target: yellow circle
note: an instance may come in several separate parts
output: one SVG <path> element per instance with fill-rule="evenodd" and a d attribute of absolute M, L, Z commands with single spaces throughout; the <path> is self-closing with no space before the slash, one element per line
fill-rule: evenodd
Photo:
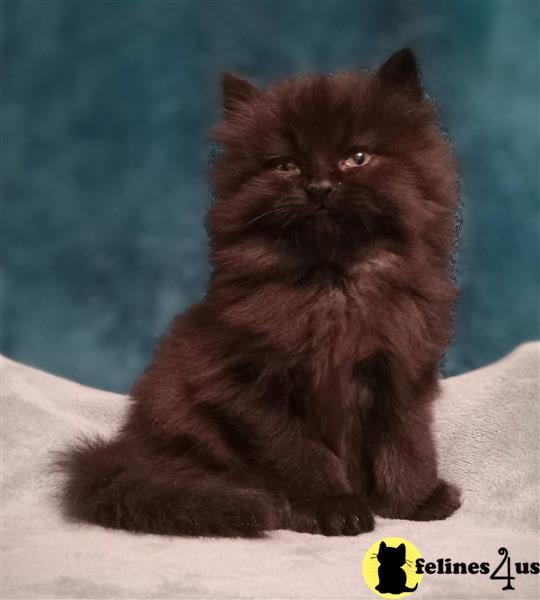
<path fill-rule="evenodd" d="M 407 540 L 399 537 L 385 537 L 374 543 L 367 551 L 364 557 L 362 569 L 365 582 L 372 592 L 384 598 L 401 598 L 407 596 L 416 590 L 424 575 L 416 572 L 416 560 L 421 557 L 421 553 L 416 546 Z"/>

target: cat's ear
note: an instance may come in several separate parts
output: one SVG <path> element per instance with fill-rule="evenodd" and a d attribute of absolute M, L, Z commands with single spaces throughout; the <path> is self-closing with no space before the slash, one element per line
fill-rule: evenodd
<path fill-rule="evenodd" d="M 410 48 L 404 48 L 391 56 L 380 66 L 377 72 L 378 78 L 391 88 L 401 91 L 416 99 L 421 100 L 423 93 L 419 69 L 415 56 Z"/>
<path fill-rule="evenodd" d="M 406 547 L 404 543 L 402 543 L 398 546 L 397 550 L 404 555 L 405 555 L 406 551 Z"/>
<path fill-rule="evenodd" d="M 383 541 L 380 542 L 379 551 L 381 550 L 385 550 L 387 547 L 385 542 Z"/>
<path fill-rule="evenodd" d="M 242 103 L 247 102 L 257 96 L 259 92 L 256 87 L 246 80 L 231 73 L 225 73 L 222 78 L 222 83 L 223 105 L 225 111 L 235 111 Z"/>

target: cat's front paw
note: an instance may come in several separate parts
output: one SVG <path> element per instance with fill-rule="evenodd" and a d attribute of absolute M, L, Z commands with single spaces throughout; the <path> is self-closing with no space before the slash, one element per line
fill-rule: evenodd
<path fill-rule="evenodd" d="M 425 521 L 446 519 L 454 513 L 461 505 L 461 497 L 460 492 L 457 487 L 443 480 L 439 480 L 438 484 L 431 494 L 417 508 L 413 515 L 409 517 L 412 520 Z"/>
<path fill-rule="evenodd" d="M 362 498 L 351 494 L 333 497 L 329 497 L 293 504 L 292 529 L 303 532 L 333 536 L 339 536 L 343 535 L 352 536 L 373 530 L 374 526 L 374 518 L 369 508 Z"/>

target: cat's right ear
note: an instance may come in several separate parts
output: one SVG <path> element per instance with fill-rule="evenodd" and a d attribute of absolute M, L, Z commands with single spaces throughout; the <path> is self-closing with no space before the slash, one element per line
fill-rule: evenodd
<path fill-rule="evenodd" d="M 379 551 L 381 550 L 385 550 L 387 547 L 385 542 L 383 541 L 380 542 Z"/>
<path fill-rule="evenodd" d="M 239 108 L 243 103 L 248 102 L 259 94 L 258 89 L 248 81 L 231 73 L 225 73 L 222 78 L 223 107 L 226 112 L 233 112 Z"/>
<path fill-rule="evenodd" d="M 395 53 L 380 66 L 377 72 L 377 77 L 389 87 L 403 92 L 414 98 L 419 100 L 423 97 L 423 93 L 418 65 L 415 56 L 410 48 L 405 48 Z"/>

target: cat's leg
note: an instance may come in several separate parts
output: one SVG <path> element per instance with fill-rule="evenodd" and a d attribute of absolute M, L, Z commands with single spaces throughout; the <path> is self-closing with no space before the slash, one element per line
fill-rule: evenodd
<path fill-rule="evenodd" d="M 264 439 L 260 431 L 257 436 L 260 440 L 265 439 L 265 458 L 256 470 L 245 474 L 257 489 L 267 489 L 287 500 L 285 506 L 281 505 L 276 528 L 290 529 L 295 531 L 333 536 L 342 535 L 354 535 L 374 529 L 374 521 L 368 502 L 362 495 L 353 490 L 348 480 L 347 470 L 342 460 L 320 442 L 304 439 L 286 434 Z"/>
<path fill-rule="evenodd" d="M 427 407 L 421 407 L 402 417 L 399 423 L 393 423 L 390 432 L 381 441 L 376 450 L 373 460 L 374 492 L 373 496 L 375 512 L 385 517 L 418 520 L 431 520 L 446 519 L 460 507 L 460 494 L 456 487 L 439 478 L 437 473 L 436 454 L 430 424 L 429 411 Z"/>
<path fill-rule="evenodd" d="M 280 521 L 276 528 L 328 535 L 353 535 L 373 529 L 374 523 L 371 511 L 367 502 L 362 496 L 355 494 L 350 484 L 346 467 L 343 461 L 322 442 L 312 437 L 307 438 L 299 428 L 289 421 L 284 421 L 280 414 L 267 413 L 264 419 L 249 419 L 234 405 L 230 404 L 220 410 L 220 419 L 213 422 L 226 439 L 244 439 L 244 446 L 250 450 L 251 469 L 246 475 L 256 488 L 270 490 L 287 498 L 291 511 L 280 511 Z M 249 441 L 245 436 L 249 431 Z M 242 454 L 245 459 L 247 451 Z"/>
<path fill-rule="evenodd" d="M 361 372 L 372 391 L 372 408 L 368 419 L 365 451 L 369 456 L 372 485 L 370 492 L 370 502 L 375 512 L 384 517 L 420 520 L 434 520 L 448 518 L 460 505 L 460 494 L 456 487 L 438 477 L 436 452 L 431 429 L 431 400 L 436 396 L 438 388 L 437 366 L 425 372 L 421 380 L 414 381 L 400 372 L 398 367 L 382 353 L 364 364 Z"/>
<path fill-rule="evenodd" d="M 286 528 L 305 533 L 320 534 L 328 536 L 354 535 L 373 530 L 374 522 L 372 512 L 366 499 L 360 494 L 354 492 L 349 482 L 345 465 L 335 454 L 321 444 L 311 441 L 303 440 L 302 445 L 302 459 L 295 463 L 295 468 L 291 467 L 285 484 L 286 494 L 290 501 L 291 511 L 290 522 Z"/>
<path fill-rule="evenodd" d="M 288 504 L 283 497 L 275 496 L 262 490 L 233 483 L 210 472 L 178 465 L 171 457 L 145 455 L 142 449 L 133 447 L 121 440 L 108 443 L 99 440 L 83 444 L 65 453 L 57 463 L 67 477 L 62 496 L 66 516 L 107 527 L 159 534 L 197 536 L 256 537 L 268 530 L 277 528 L 288 522 Z"/>

